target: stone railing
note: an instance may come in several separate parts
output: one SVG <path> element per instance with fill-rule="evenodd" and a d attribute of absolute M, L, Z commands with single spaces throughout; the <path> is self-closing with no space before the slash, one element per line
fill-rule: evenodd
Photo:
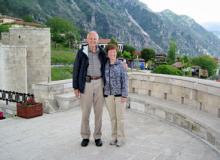
<path fill-rule="evenodd" d="M 186 77 L 175 76 L 155 74 L 136 72 L 129 72 L 129 92 L 158 98 L 170 101 L 174 101 L 180 104 L 183 104 L 191 106 L 197 109 L 202 111 L 207 112 L 217 117 L 220 117 L 220 83 L 212 81 Z"/>
<path fill-rule="evenodd" d="M 220 83 L 208 80 L 204 80 L 192 78 L 166 75 L 154 74 L 138 72 L 129 72 L 129 107 L 131 110 L 146 114 L 147 116 L 151 115 L 176 126 L 184 129 L 199 137 L 217 151 L 220 152 Z"/>
<path fill-rule="evenodd" d="M 36 100 L 43 103 L 44 111 L 46 113 L 52 113 L 64 108 L 67 109 L 68 107 L 69 106 L 74 104 L 75 98 L 73 91 L 72 84 L 72 80 L 71 79 L 67 80 L 53 81 L 48 83 L 46 82 L 33 85 L 33 89 Z"/>

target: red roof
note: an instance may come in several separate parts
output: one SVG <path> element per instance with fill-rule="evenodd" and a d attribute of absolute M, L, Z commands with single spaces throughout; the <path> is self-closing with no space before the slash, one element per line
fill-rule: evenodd
<path fill-rule="evenodd" d="M 138 56 L 141 55 L 141 51 L 135 51 L 134 54 Z"/>
<path fill-rule="evenodd" d="M 181 68 L 185 66 L 180 62 L 174 62 L 176 63 L 173 64 L 171 65 L 177 68 Z"/>
<path fill-rule="evenodd" d="M 98 43 L 101 44 L 99 43 L 104 44 L 108 44 L 110 41 L 110 39 L 99 39 Z"/>

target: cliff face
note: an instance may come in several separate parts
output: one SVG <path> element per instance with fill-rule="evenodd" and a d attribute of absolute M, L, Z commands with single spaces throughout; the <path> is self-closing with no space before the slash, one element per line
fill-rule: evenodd
<path fill-rule="evenodd" d="M 44 22 L 49 18 L 55 16 L 63 17 L 74 21 L 78 27 L 86 31 L 95 30 L 99 33 L 101 37 L 109 38 L 114 37 L 118 40 L 132 45 L 140 49 L 144 47 L 150 47 L 154 48 L 159 52 L 167 52 L 170 39 L 174 39 L 176 42 L 180 53 L 192 55 L 201 54 L 205 52 L 220 56 L 220 40 L 213 34 L 207 31 L 192 19 L 186 16 L 179 16 L 168 10 L 158 13 L 156 13 L 151 10 L 144 4 L 136 0 L 89 0 L 91 1 L 83 0 L 21 0 L 0 0 L 0 13 L 15 16 L 22 17 L 26 15 L 32 15 L 36 21 Z"/>

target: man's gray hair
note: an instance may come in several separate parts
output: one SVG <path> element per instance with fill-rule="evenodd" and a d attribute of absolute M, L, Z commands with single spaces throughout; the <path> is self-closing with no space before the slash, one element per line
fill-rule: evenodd
<path fill-rule="evenodd" d="M 99 38 L 99 36 L 97 32 L 95 31 L 90 31 L 87 35 L 87 39 L 89 35 L 89 34 L 93 33 L 96 34 L 98 40 Z"/>

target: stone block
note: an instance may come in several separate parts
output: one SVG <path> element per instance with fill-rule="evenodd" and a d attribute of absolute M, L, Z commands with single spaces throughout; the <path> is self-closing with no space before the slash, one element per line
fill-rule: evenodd
<path fill-rule="evenodd" d="M 48 99 L 44 99 L 43 102 L 43 107 L 44 113 L 48 113 L 48 114 L 57 112 L 58 108 L 57 102 L 54 100 Z"/>
<path fill-rule="evenodd" d="M 207 141 L 213 145 L 215 145 L 215 138 L 211 133 L 207 131 Z"/>
<path fill-rule="evenodd" d="M 202 126 L 199 124 L 194 122 L 193 124 L 192 122 L 192 133 L 193 133 L 204 139 L 206 139 L 206 129 Z"/>
<path fill-rule="evenodd" d="M 159 117 L 159 118 L 166 119 L 166 112 L 162 110 L 157 108 L 155 111 L 155 115 Z"/>
<path fill-rule="evenodd" d="M 218 141 L 217 139 L 215 145 L 218 150 L 220 151 L 220 138 Z"/>
<path fill-rule="evenodd" d="M 56 95 L 55 98 L 58 104 L 59 110 L 66 110 L 79 106 L 79 99 L 75 97 L 74 93 L 72 91 L 71 93 L 67 93 L 59 95 Z"/>
<path fill-rule="evenodd" d="M 153 104 L 150 104 L 148 109 L 148 113 L 152 115 L 155 115 L 156 108 L 153 106 L 151 105 Z"/>
<path fill-rule="evenodd" d="M 166 114 L 166 120 L 170 122 L 174 122 L 174 115 L 171 113 L 167 111 L 166 112 L 165 116 Z"/>
<path fill-rule="evenodd" d="M 131 109 L 133 109 L 139 112 L 144 113 L 145 109 L 145 107 L 144 103 L 137 102 L 131 101 L 130 104 Z"/>

